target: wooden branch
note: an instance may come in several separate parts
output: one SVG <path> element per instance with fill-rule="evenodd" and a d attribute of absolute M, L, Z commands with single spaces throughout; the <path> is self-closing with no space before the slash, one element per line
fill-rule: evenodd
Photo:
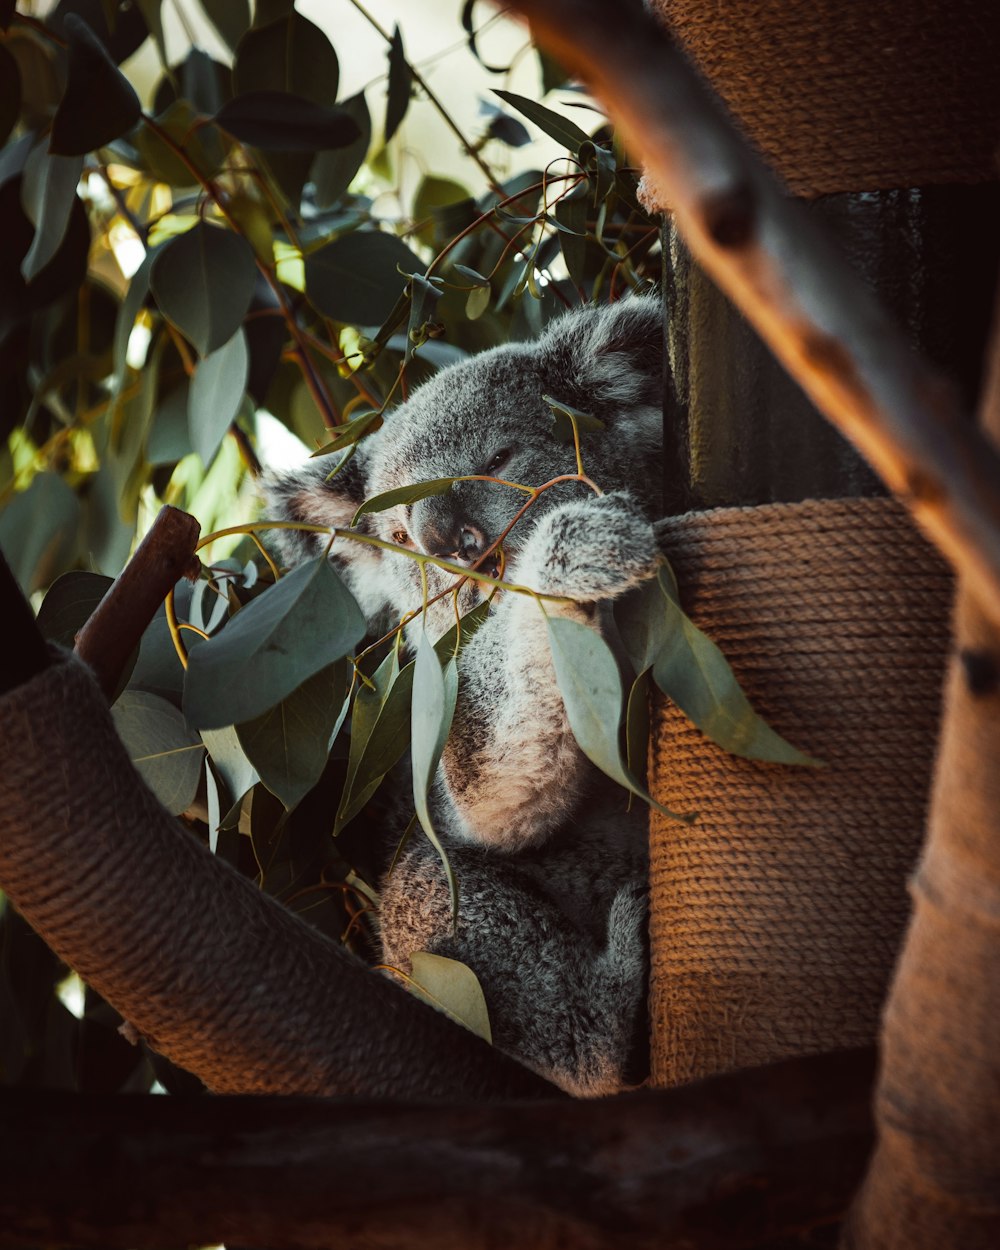
<path fill-rule="evenodd" d="M 194 517 L 166 504 L 128 563 L 76 637 L 75 651 L 93 671 L 102 690 L 109 700 L 113 697 L 125 666 L 158 608 L 179 578 L 197 576 L 198 566 L 195 551 L 201 527 Z"/>
<path fill-rule="evenodd" d="M 684 237 L 699 262 L 735 302 L 819 408 L 857 446 L 964 577 L 992 618 L 1000 622 L 1000 456 L 963 414 L 948 382 L 914 358 L 902 334 L 800 204 L 793 202 L 753 152 L 662 27 L 634 0 L 512 0 L 511 7 L 526 16 L 540 42 L 600 96 L 633 153 L 642 161 L 659 204 L 668 204 Z"/>
<path fill-rule="evenodd" d="M 467 1250 L 496 1246 L 602 1248 L 684 1247 L 700 1250 L 761 1246 L 803 1230 L 835 1225 L 863 1168 L 870 1140 L 868 1097 L 874 1057 L 868 1051 L 811 1057 L 717 1078 L 696 1086 L 585 1102 L 548 1102 L 488 1107 L 288 1099 L 101 1097 L 11 1091 L 0 1094 L 0 1246 L 63 1243 L 84 1247 L 176 1250 L 177 1245 L 224 1241 L 252 1247 L 329 1247 Z"/>

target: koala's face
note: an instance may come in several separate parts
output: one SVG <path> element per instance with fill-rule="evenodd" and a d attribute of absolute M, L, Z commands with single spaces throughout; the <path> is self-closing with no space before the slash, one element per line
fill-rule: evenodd
<path fill-rule="evenodd" d="M 661 308 L 656 300 L 632 299 L 608 309 L 583 309 L 556 320 L 538 342 L 499 347 L 442 371 L 386 416 L 385 426 L 362 442 L 350 463 L 328 480 L 333 462 L 314 461 L 303 473 L 271 481 L 267 490 L 280 515 L 345 527 L 363 500 L 393 489 L 431 479 L 474 476 L 495 477 L 533 489 L 577 470 L 573 444 L 558 440 L 545 394 L 601 419 L 606 429 L 583 437 L 584 470 L 604 491 L 627 489 L 645 505 L 655 496 L 659 478 L 655 457 L 661 421 Z M 528 498 L 526 493 L 495 481 L 458 482 L 446 493 L 364 517 L 359 530 L 399 546 L 493 574 L 495 559 L 479 560 L 504 533 Z M 370 618 L 385 604 L 398 617 L 420 606 L 423 594 L 420 566 L 413 559 L 344 539 L 337 539 L 333 555 Z M 564 482 L 538 496 L 502 543 L 507 577 L 517 580 L 517 551 L 545 511 L 589 491 L 581 482 Z M 444 595 L 427 615 L 430 631 L 441 634 L 490 589 L 471 581 L 462 588 L 457 605 Z M 455 574 L 427 566 L 427 589 L 431 598 L 455 583 Z"/>

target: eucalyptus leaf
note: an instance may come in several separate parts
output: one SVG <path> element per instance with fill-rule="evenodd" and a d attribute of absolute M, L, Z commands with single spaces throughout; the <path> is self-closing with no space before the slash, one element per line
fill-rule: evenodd
<path fill-rule="evenodd" d="M 250 8 L 248 0 L 200 0 L 201 6 L 211 24 L 230 50 L 235 50 L 242 36 L 250 26 Z"/>
<path fill-rule="evenodd" d="M 358 508 L 351 522 L 353 527 L 363 515 L 384 511 L 396 506 L 411 504 L 425 498 L 447 494 L 459 478 L 443 478 L 410 484 L 384 492 L 368 499 Z"/>
<path fill-rule="evenodd" d="M 31 153 L 25 165 L 21 186 L 21 202 L 26 215 L 35 227 L 32 243 L 21 263 L 21 273 L 29 283 L 55 255 L 65 236 L 83 166 L 83 156 L 51 156 L 42 144 L 38 144 Z"/>
<path fill-rule="evenodd" d="M 411 955 L 411 972 L 406 981 L 408 987 L 416 996 L 491 1044 L 492 1036 L 487 1006 L 480 983 L 472 969 L 462 962 L 425 951 L 414 951 Z"/>
<path fill-rule="evenodd" d="M 411 70 L 406 58 L 400 29 L 398 24 L 394 30 L 388 55 L 389 66 L 388 73 L 384 142 L 388 143 L 395 133 L 404 118 L 410 102 Z"/>
<path fill-rule="evenodd" d="M 557 681 L 574 738 L 582 751 L 598 768 L 628 791 L 642 799 L 668 818 L 687 821 L 692 818 L 677 815 L 656 802 L 628 769 L 621 757 L 618 730 L 622 712 L 623 694 L 617 663 L 603 638 L 588 626 L 570 618 L 548 616 L 547 620 L 549 640 Z"/>
<path fill-rule="evenodd" d="M 69 47 L 66 88 L 53 120 L 50 135 L 49 152 L 63 156 L 82 156 L 109 143 L 129 131 L 141 117 L 141 107 L 136 93 L 91 28 L 77 15 L 69 12 L 62 21 Z"/>
<path fill-rule="evenodd" d="M 774 731 L 753 709 L 721 651 L 681 610 L 673 576 L 661 570 L 657 580 L 666 621 L 665 635 L 653 665 L 653 677 L 659 687 L 705 735 L 729 752 L 743 757 L 771 762 L 796 765 L 820 766 L 820 762 L 795 748 Z"/>
<path fill-rule="evenodd" d="M 241 325 L 252 298 L 257 272 L 252 249 L 246 240 L 232 231 L 200 221 L 185 233 L 170 239 L 160 250 L 151 269 L 150 285 L 161 311 L 193 344 L 201 356 L 207 356 L 231 339 Z"/>
<path fill-rule="evenodd" d="M 342 658 L 308 679 L 263 715 L 235 727 L 239 740 L 264 785 L 280 800 L 288 811 L 292 810 L 319 779 L 326 765 L 330 740 L 344 704 L 348 685 L 347 663 Z"/>
<path fill-rule="evenodd" d="M 244 331 L 240 327 L 230 340 L 199 362 L 190 381 L 187 400 L 188 430 L 191 446 L 206 466 L 212 461 L 225 435 L 239 411 L 244 396 L 248 373 L 249 359 Z"/>
<path fill-rule="evenodd" d="M 457 884 L 450 862 L 434 828 L 429 806 L 430 786 L 439 763 L 455 712 L 458 689 L 458 671 L 455 659 L 448 660 L 443 669 L 438 656 L 426 633 L 422 632 L 416 649 L 411 710 L 411 757 L 414 803 L 418 820 L 425 834 L 440 856 L 448 884 L 452 907 L 453 920 L 457 920 L 458 908 Z"/>
<path fill-rule="evenodd" d="M 197 792 L 204 756 L 204 748 L 199 736 L 190 729 L 180 711 L 164 699 L 144 691 L 126 690 L 112 707 L 111 712 L 117 732 L 143 780 L 172 815 L 179 815 L 190 806 Z"/>
<path fill-rule="evenodd" d="M 572 121 L 534 101 L 505 90 L 494 90 L 494 93 L 526 117 L 542 131 L 575 154 L 584 143 L 590 142 L 590 136 Z"/>
<path fill-rule="evenodd" d="M 55 580 L 43 599 L 35 622 L 44 638 L 67 647 L 73 646 L 76 635 L 102 600 L 113 582 L 112 578 L 85 570 L 71 570 Z"/>
<path fill-rule="evenodd" d="M 212 762 L 226 786 L 230 803 L 238 803 L 252 787 L 260 781 L 259 775 L 247 756 L 234 725 L 221 728 L 201 730 L 201 736 Z"/>
<path fill-rule="evenodd" d="M 579 434 L 600 432 L 606 429 L 605 422 L 549 395 L 543 395 L 542 399 L 550 407 L 553 417 L 552 433 L 555 438 L 564 443 L 574 443 L 574 429 Z"/>
<path fill-rule="evenodd" d="M 641 784 L 645 785 L 650 731 L 649 701 L 650 697 L 650 673 L 646 669 L 636 677 L 629 692 L 626 709 L 626 765 L 628 770 Z"/>
<path fill-rule="evenodd" d="M 314 184 L 316 204 L 322 209 L 329 208 L 340 201 L 363 164 L 371 142 L 372 124 L 364 93 L 360 93 L 344 101 L 340 108 L 358 125 L 358 137 L 346 146 L 319 152 L 313 163 L 310 176 Z"/>
<path fill-rule="evenodd" d="M 216 728 L 251 721 L 278 703 L 310 677 L 347 654 L 365 633 L 365 620 L 357 605 L 324 556 L 305 562 L 242 608 L 216 636 L 192 648 L 185 678 L 184 709 L 190 723 L 199 728 Z"/>
<path fill-rule="evenodd" d="M 401 672 L 395 647 L 372 676 L 372 686 L 361 685 L 355 698 L 352 711 L 350 745 L 347 772 L 334 826 L 335 835 L 362 810 L 376 792 L 389 770 L 401 759 L 409 744 L 414 665 L 409 664 Z"/>
<path fill-rule="evenodd" d="M 307 256 L 305 261 L 306 293 L 322 314 L 336 321 L 366 326 L 379 326 L 392 309 L 406 279 L 401 275 L 424 271 L 424 263 L 399 239 L 382 231 L 365 230 L 337 239 Z"/>
<path fill-rule="evenodd" d="M 384 423 L 384 417 L 376 411 L 368 411 L 357 417 L 353 418 L 342 426 L 338 427 L 338 432 L 332 440 L 313 453 L 314 457 L 326 455 L 343 449 L 356 443 L 366 435 L 379 429 Z"/>
<path fill-rule="evenodd" d="M 80 503 L 76 494 L 62 477 L 50 470 L 36 475 L 27 489 L 15 495 L 0 515 L 0 548 L 23 591 L 28 595 L 44 586 L 73 563 L 79 542 Z"/>
<path fill-rule="evenodd" d="M 280 91 L 256 91 L 242 94 L 224 104 L 215 115 L 215 122 L 241 142 L 266 150 L 315 152 L 319 150 L 344 148 L 356 142 L 361 136 L 360 126 L 346 110 L 321 105 L 303 97 Z"/>

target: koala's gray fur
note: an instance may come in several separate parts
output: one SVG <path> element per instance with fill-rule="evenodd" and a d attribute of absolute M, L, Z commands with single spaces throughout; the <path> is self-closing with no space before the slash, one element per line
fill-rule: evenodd
<path fill-rule="evenodd" d="M 461 653 L 459 696 L 454 723 L 435 782 L 434 817 L 459 883 L 459 921 L 454 933 L 447 887 L 436 850 L 417 832 L 381 889 L 381 922 L 384 962 L 407 969 L 412 951 L 423 949 L 467 962 L 483 984 L 496 1044 L 573 1093 L 592 1096 L 622 1088 L 629 1051 L 645 1025 L 645 813 L 626 814 L 625 796 L 587 761 L 574 741 L 555 679 L 543 615 L 529 596 L 498 595 L 487 619 Z M 607 429 L 583 438 L 584 471 L 607 493 L 599 497 L 578 482 L 556 486 L 537 499 L 506 541 L 506 579 L 578 601 L 546 608 L 600 629 L 607 605 L 653 572 L 658 554 L 651 521 L 658 493 L 662 387 L 661 308 L 656 300 L 635 298 L 604 309 L 587 308 L 558 318 L 537 342 L 502 346 L 443 370 L 414 393 L 329 481 L 339 457 L 318 458 L 296 473 L 271 476 L 265 485 L 271 515 L 344 527 L 364 499 L 403 484 L 482 472 L 534 486 L 576 469 L 573 447 L 555 440 L 545 394 L 602 419 Z M 524 501 L 524 495 L 495 483 L 468 482 L 445 495 L 363 518 L 358 530 L 469 564 L 494 541 Z M 376 631 L 392 626 L 422 602 L 417 562 L 349 540 L 337 540 L 331 556 Z M 283 530 L 283 554 L 292 563 L 322 549 L 325 539 Z M 428 633 L 437 638 L 453 625 L 455 608 L 448 595 L 426 613 Z M 462 612 L 482 600 L 481 587 L 470 580 L 461 593 Z M 430 594 L 454 582 L 454 575 L 428 567 Z"/>

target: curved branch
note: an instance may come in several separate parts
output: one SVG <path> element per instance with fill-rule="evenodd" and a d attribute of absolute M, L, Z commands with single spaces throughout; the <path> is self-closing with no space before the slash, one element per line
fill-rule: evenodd
<path fill-rule="evenodd" d="M 948 382 L 914 357 L 902 333 L 799 203 L 790 200 L 776 179 L 759 160 L 663 28 L 634 0 L 623 0 L 611 9 L 604 0 L 512 0 L 512 7 L 528 18 L 538 39 L 601 97 L 632 152 L 643 161 L 657 200 L 670 206 L 680 230 L 698 261 L 736 303 L 818 407 L 852 441 L 964 577 L 992 619 L 1000 621 L 1000 456 L 961 410 Z"/>

